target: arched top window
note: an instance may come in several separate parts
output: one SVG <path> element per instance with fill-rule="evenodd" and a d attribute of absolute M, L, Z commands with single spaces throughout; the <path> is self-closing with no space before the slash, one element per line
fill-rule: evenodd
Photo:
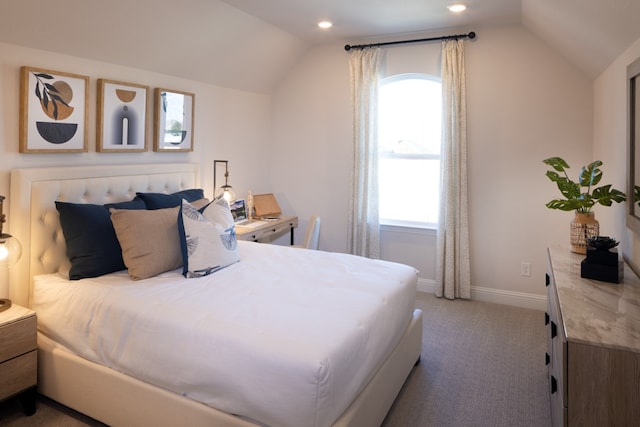
<path fill-rule="evenodd" d="M 439 78 L 423 74 L 402 74 L 386 78 L 381 82 L 378 107 L 379 191 L 379 210 L 381 223 L 419 227 L 435 228 L 437 224 L 439 204 L 439 187 L 442 107 L 441 98 L 441 83 Z"/>
<path fill-rule="evenodd" d="M 403 154 L 439 154 L 441 141 L 441 83 L 439 78 L 423 74 L 402 74 L 382 79 L 379 97 L 379 129 L 378 140 L 380 152 Z"/>

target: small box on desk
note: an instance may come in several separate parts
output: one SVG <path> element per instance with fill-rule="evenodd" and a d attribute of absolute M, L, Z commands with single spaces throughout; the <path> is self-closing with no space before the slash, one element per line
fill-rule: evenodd
<path fill-rule="evenodd" d="M 624 265 L 623 261 L 618 256 L 617 249 L 609 250 L 598 250 L 587 248 L 587 256 L 581 263 L 581 277 L 591 279 L 613 283 L 619 283 L 623 279 Z"/>
<path fill-rule="evenodd" d="M 586 255 L 586 262 L 590 264 L 596 264 L 610 266 L 618 266 L 619 260 L 617 249 L 614 248 L 609 250 L 599 250 L 588 247 Z"/>

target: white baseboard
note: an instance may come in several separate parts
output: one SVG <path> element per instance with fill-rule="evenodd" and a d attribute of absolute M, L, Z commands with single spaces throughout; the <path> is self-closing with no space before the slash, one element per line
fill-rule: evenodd
<path fill-rule="evenodd" d="M 471 296 L 473 300 L 502 304 L 544 311 L 547 306 L 547 300 L 546 295 L 533 294 L 482 287 L 472 286 L 471 291 Z M 435 293 L 435 281 L 419 278 L 417 285 L 418 292 L 431 293 Z"/>
<path fill-rule="evenodd" d="M 418 278 L 417 283 L 417 291 L 420 292 L 427 293 L 431 293 L 431 294 L 435 293 L 435 281 L 421 278 Z"/>

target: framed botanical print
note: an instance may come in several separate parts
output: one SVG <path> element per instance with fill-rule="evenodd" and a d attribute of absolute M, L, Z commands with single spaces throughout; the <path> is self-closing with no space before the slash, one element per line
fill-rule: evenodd
<path fill-rule="evenodd" d="M 103 79 L 99 79 L 97 87 L 97 118 L 96 151 L 101 152 L 145 152 L 147 148 L 148 123 L 149 87 L 142 85 Z"/>
<path fill-rule="evenodd" d="M 23 66 L 21 70 L 19 133 L 19 153 L 62 153 L 87 152 L 88 130 L 88 99 L 89 77 L 70 73 L 46 70 Z"/>
<path fill-rule="evenodd" d="M 155 97 L 154 146 L 154 151 L 161 152 L 184 152 L 193 151 L 193 136 L 195 95 L 191 93 L 159 88 L 155 88 Z"/>

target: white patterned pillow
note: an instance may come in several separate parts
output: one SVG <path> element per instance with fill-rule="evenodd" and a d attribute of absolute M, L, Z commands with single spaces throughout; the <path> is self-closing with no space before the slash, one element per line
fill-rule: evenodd
<path fill-rule="evenodd" d="M 234 221 L 227 202 L 220 197 L 199 210 L 183 199 L 180 214 L 178 218 L 178 223 L 183 261 L 183 275 L 188 278 L 205 276 L 231 264 L 239 261 Z"/>

